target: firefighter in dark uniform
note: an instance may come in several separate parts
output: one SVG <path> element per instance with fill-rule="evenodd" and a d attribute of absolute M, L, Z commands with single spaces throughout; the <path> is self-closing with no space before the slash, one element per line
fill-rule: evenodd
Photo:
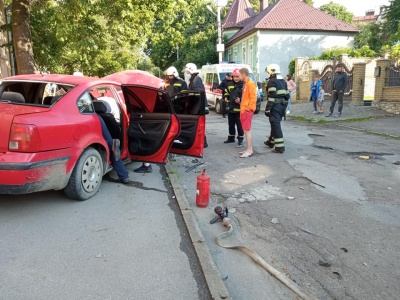
<path fill-rule="evenodd" d="M 225 97 L 227 89 L 227 88 L 232 81 L 232 75 L 229 71 L 225 76 L 225 79 L 221 81 L 220 85 L 218 87 L 222 92 L 223 97 L 222 106 L 222 112 L 223 118 L 226 118 L 226 115 L 228 111 L 227 107 L 230 100 L 226 101 L 226 97 Z"/>
<path fill-rule="evenodd" d="M 267 85 L 266 89 L 267 99 L 267 104 L 265 110 L 265 114 L 269 119 L 271 130 L 269 138 L 263 143 L 271 148 L 273 153 L 283 153 L 285 150 L 283 135 L 281 127 L 281 121 L 285 114 L 285 113 L 289 98 L 289 93 L 286 82 L 283 77 L 279 75 L 280 73 L 280 67 L 276 64 L 271 64 L 267 66 L 266 71 L 270 75 Z"/>
<path fill-rule="evenodd" d="M 179 74 L 176 68 L 172 66 L 165 71 L 165 73 L 168 77 L 168 79 L 165 83 L 164 87 L 167 92 L 171 98 L 175 95 L 185 90 L 187 90 L 187 84 L 183 79 L 179 78 Z"/>
<path fill-rule="evenodd" d="M 229 82 L 229 83 L 226 89 L 225 96 L 228 100 L 227 106 L 228 118 L 229 134 L 227 139 L 224 143 L 235 143 L 235 134 L 237 128 L 237 133 L 238 147 L 243 147 L 244 132 L 241 124 L 240 117 L 240 104 L 242 96 L 243 88 L 243 83 L 239 77 L 239 69 L 235 69 L 232 73 L 233 80 Z"/>

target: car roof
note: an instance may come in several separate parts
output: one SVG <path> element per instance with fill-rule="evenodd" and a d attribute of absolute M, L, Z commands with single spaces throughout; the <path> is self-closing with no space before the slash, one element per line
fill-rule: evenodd
<path fill-rule="evenodd" d="M 54 74 L 26 74 L 22 75 L 18 75 L 4 78 L 0 79 L 0 81 L 45 81 L 61 83 L 76 85 L 80 85 L 89 82 L 99 80 L 99 78 L 95 77 L 78 76 L 74 75 Z"/>
<path fill-rule="evenodd" d="M 125 70 L 127 71 L 118 72 L 107 76 L 102 78 L 104 80 L 109 80 L 117 82 L 121 84 L 130 84 L 150 86 L 150 87 L 159 88 L 164 81 L 160 78 L 157 77 L 146 71 L 136 70 Z"/>

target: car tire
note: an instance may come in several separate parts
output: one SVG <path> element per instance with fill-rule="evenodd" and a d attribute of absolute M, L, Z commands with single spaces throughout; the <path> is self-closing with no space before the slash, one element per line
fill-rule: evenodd
<path fill-rule="evenodd" d="M 87 148 L 82 154 L 79 159 L 74 168 L 68 183 L 64 190 L 65 194 L 70 198 L 76 200 L 86 200 L 90 198 L 96 194 L 100 187 L 103 175 L 103 162 L 101 157 L 98 151 L 93 148 Z"/>
<path fill-rule="evenodd" d="M 221 102 L 218 98 L 215 105 L 215 110 L 217 114 L 221 114 L 222 112 L 222 107 Z"/>

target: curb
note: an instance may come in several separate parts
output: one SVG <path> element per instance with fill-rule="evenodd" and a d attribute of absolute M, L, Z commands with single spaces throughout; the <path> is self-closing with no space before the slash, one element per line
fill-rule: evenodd
<path fill-rule="evenodd" d="M 190 236 L 193 245 L 205 277 L 206 282 L 212 297 L 212 299 L 218 300 L 219 299 L 231 299 L 227 289 L 221 278 L 221 276 L 217 268 L 214 263 L 204 238 L 198 225 L 192 210 L 176 175 L 170 163 L 169 162 L 164 166 L 170 179 L 171 186 L 174 191 L 179 207 Z"/>

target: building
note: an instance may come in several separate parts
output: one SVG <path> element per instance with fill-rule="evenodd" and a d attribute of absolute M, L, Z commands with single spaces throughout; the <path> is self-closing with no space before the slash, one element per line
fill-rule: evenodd
<path fill-rule="evenodd" d="M 273 63 L 279 64 L 285 76 L 288 71 L 288 65 L 295 57 L 307 57 L 318 56 L 325 50 L 335 46 L 344 47 L 352 46 L 354 41 L 354 35 L 359 32 L 357 28 L 317 9 L 299 0 L 277 0 L 274 4 L 268 5 L 268 0 L 260 0 L 260 13 L 256 14 L 248 0 L 234 0 L 222 24 L 224 35 L 227 39 L 224 59 L 228 61 L 238 61 L 249 64 L 255 73 L 257 80 L 262 81 L 266 78 L 265 69 L 268 64 Z"/>

